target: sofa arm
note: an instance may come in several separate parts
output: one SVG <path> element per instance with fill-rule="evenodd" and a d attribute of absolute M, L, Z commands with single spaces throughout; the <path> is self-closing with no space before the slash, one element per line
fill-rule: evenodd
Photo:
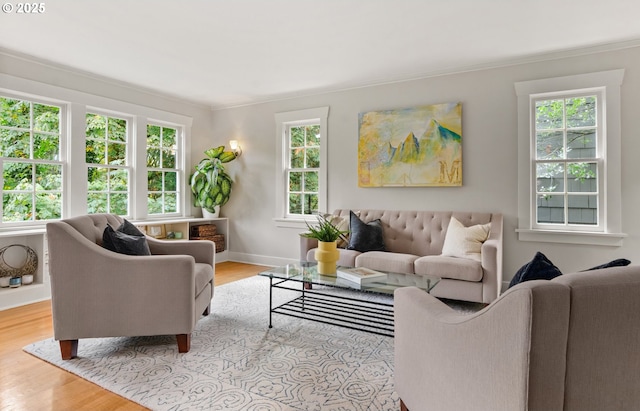
<path fill-rule="evenodd" d="M 307 257 L 308 251 L 314 248 L 318 248 L 318 240 L 316 239 L 306 237 L 302 235 L 300 235 L 300 261 L 305 262 L 307 261 Z"/>
<path fill-rule="evenodd" d="M 197 263 L 205 263 L 214 266 L 215 264 L 215 245 L 213 242 L 205 240 L 158 240 L 151 237 L 147 237 L 148 244 L 152 255 L 189 255 L 193 257 Z"/>
<path fill-rule="evenodd" d="M 491 222 L 491 230 L 488 238 L 483 244 L 481 248 L 481 261 L 483 272 L 483 280 L 482 278 L 483 287 L 482 291 L 484 303 L 490 303 L 499 297 L 501 293 L 503 275 L 502 270 L 503 224 L 502 214 L 493 214 Z"/>
<path fill-rule="evenodd" d="M 394 300 L 395 335 L 394 342 L 395 363 L 394 374 L 396 392 L 410 410 L 436 410 L 440 411 L 469 409 L 488 410 L 522 410 L 563 409 L 564 365 L 569 307 L 569 291 L 567 287 L 557 287 L 549 282 L 531 282 L 518 290 L 511 290 L 494 303 L 474 314 L 464 314 L 456 312 L 434 297 L 416 287 L 407 287 L 396 290 Z"/>

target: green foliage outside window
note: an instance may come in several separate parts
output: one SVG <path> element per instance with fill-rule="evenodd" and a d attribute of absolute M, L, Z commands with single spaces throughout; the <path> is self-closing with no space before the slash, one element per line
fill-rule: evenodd
<path fill-rule="evenodd" d="M 318 176 L 320 164 L 320 125 L 310 125 L 298 126 L 289 128 L 289 149 L 288 194 L 288 210 L 290 214 L 310 215 L 318 212 Z"/>
<path fill-rule="evenodd" d="M 592 225 L 597 223 L 597 202 L 592 194 L 597 192 L 597 100 L 595 95 L 582 97 L 562 98 L 537 101 L 535 106 L 536 160 L 536 173 L 538 200 L 538 222 L 551 223 L 571 223 Z"/>
<path fill-rule="evenodd" d="M 148 171 L 147 175 L 148 205 L 148 214 L 159 214 L 174 213 L 178 212 L 178 181 L 177 158 L 177 129 L 169 127 L 154 125 L 147 125 L 147 163 Z"/>
<path fill-rule="evenodd" d="M 87 200 L 87 212 L 92 213 L 112 213 L 120 215 L 129 215 L 129 171 L 127 167 L 127 120 L 91 113 L 87 113 L 85 132 L 86 136 L 85 153 L 85 160 L 88 165 L 87 178 L 88 185 Z"/>
<path fill-rule="evenodd" d="M 60 144 L 60 107 L 31 102 L 24 100 L 0 97 L 0 155 L 4 182 L 3 189 L 2 222 L 13 222 L 54 219 L 60 218 L 62 207 L 62 166 L 59 162 Z"/>

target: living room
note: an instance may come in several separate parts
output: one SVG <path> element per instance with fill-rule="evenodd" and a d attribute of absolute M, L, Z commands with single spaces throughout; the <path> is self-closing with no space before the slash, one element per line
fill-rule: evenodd
<path fill-rule="evenodd" d="M 307 89 L 290 86 L 278 96 L 248 103 L 216 104 L 184 98 L 130 83 L 135 75 L 124 80 L 91 73 L 86 69 L 72 67 L 16 48 L 4 30 L 0 29 L 3 35 L 0 44 L 0 90 L 45 98 L 109 111 L 157 118 L 158 113 L 171 115 L 174 120 L 190 119 L 189 137 L 185 142 L 186 158 L 191 168 L 202 158 L 205 150 L 237 140 L 242 148 L 242 155 L 225 167 L 235 183 L 229 202 L 222 207 L 221 215 L 229 220 L 227 260 L 267 266 L 279 266 L 299 261 L 299 234 L 307 229 L 303 221 L 286 221 L 279 208 L 278 165 L 282 155 L 277 134 L 276 115 L 328 106 L 326 138 L 326 198 L 321 211 L 331 212 L 336 209 L 372 209 L 471 211 L 502 214 L 504 218 L 503 237 L 503 291 L 519 268 L 540 250 L 564 273 L 578 271 L 619 258 L 626 258 L 635 264 L 640 243 L 640 223 L 634 214 L 640 199 L 640 187 L 634 179 L 640 174 L 640 163 L 634 159 L 640 148 L 636 130 L 640 130 L 640 119 L 636 114 L 640 99 L 640 36 L 567 48 L 542 50 L 528 49 L 530 54 L 493 61 L 479 61 L 474 65 L 457 66 L 399 79 L 372 81 L 368 84 L 347 83 Z M 610 152 L 618 165 L 617 180 L 607 187 L 619 196 L 608 206 L 612 221 L 619 220 L 619 225 L 613 224 L 608 241 L 527 238 L 528 221 L 521 219 L 529 211 L 523 203 L 522 166 L 527 170 L 530 158 L 523 156 L 520 142 L 519 101 L 516 84 L 525 82 L 602 72 L 624 70 L 620 91 L 620 139 L 618 153 Z M 463 179 L 460 187 L 395 187 L 365 188 L 358 185 L 358 117 L 360 113 L 454 102 L 462 103 Z M 187 62 L 173 66 L 181 79 L 167 78 L 167 82 L 184 82 L 191 71 L 201 72 Z M 184 216 L 200 216 L 200 209 L 187 198 Z M 70 204 L 68 214 L 73 215 L 83 207 Z M 632 14 L 620 5 L 617 18 Z M 247 81 L 260 89 L 261 76 Z M 477 43 L 470 37 L 465 40 L 471 48 Z M 136 44 L 135 51 L 140 52 L 145 45 Z M 206 68 L 211 76 L 215 76 L 215 68 Z M 317 60 L 327 59 L 321 50 Z M 14 17 L 4 13 L 3 22 Z"/>

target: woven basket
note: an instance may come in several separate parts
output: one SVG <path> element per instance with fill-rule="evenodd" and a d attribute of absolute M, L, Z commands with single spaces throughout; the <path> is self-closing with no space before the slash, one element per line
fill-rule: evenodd
<path fill-rule="evenodd" d="M 38 264 L 38 257 L 35 251 L 29 247 L 21 244 L 13 244 L 0 248 L 0 277 L 21 277 L 28 274 L 33 274 L 36 272 Z M 26 255 L 24 264 L 20 267 L 14 267 L 7 263 L 4 255 L 7 250 L 13 247 L 19 247 L 24 250 Z"/>
<path fill-rule="evenodd" d="M 217 226 L 213 224 L 202 224 L 204 225 L 191 226 L 191 237 L 209 237 L 217 234 Z"/>
<path fill-rule="evenodd" d="M 207 240 L 211 241 L 215 243 L 216 253 L 221 252 L 225 250 L 225 242 L 224 235 L 222 234 L 216 234 L 218 235 L 206 236 L 191 237 L 192 240 Z"/>

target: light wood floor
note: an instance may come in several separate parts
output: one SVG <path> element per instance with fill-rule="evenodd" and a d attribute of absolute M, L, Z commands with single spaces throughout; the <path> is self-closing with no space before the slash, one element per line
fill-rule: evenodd
<path fill-rule="evenodd" d="M 110 410 L 144 410 L 144 408 L 85 380 L 36 358 L 22 351 L 22 346 L 53 336 L 50 301 L 45 301 L 8 310 L 0 311 L 0 411 L 33 411 L 58 410 L 62 411 L 89 410 L 93 411 Z M 216 263 L 215 285 L 220 285 L 255 275 L 267 267 L 233 262 Z"/>

